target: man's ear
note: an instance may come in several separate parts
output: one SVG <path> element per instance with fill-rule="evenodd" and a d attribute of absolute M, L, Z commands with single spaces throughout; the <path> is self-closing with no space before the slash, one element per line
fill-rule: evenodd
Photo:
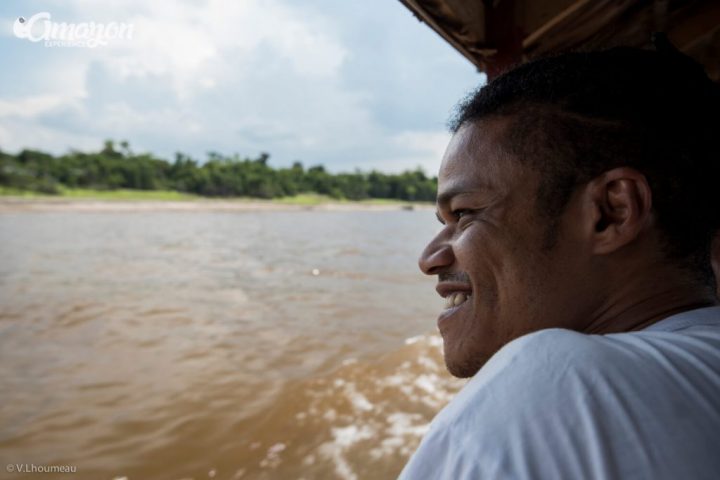
<path fill-rule="evenodd" d="M 620 167 L 605 172 L 588 183 L 586 191 L 589 200 L 586 206 L 590 211 L 588 217 L 591 222 L 592 251 L 596 254 L 607 254 L 615 251 L 635 240 L 643 230 L 652 222 L 652 199 L 651 190 L 646 178 L 641 172 L 629 167 Z"/>

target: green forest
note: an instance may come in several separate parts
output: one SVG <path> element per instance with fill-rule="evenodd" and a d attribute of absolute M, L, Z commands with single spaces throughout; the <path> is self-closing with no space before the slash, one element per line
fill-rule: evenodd
<path fill-rule="evenodd" d="M 398 174 L 388 174 L 375 171 L 331 174 L 321 165 L 305 167 L 299 161 L 287 168 L 274 168 L 268 165 L 270 155 L 264 152 L 256 158 L 242 158 L 238 155 L 226 156 L 212 152 L 201 162 L 181 153 L 176 154 L 173 163 L 146 153 L 134 154 L 127 142 L 106 141 L 102 149 L 96 152 L 73 151 L 57 157 L 37 150 L 24 150 L 15 155 L 0 151 L 0 186 L 21 191 L 58 195 L 65 189 L 81 188 L 108 191 L 124 189 L 173 191 L 209 197 L 246 197 L 270 199 L 309 193 L 328 196 L 340 200 L 391 199 L 410 201 L 435 201 L 437 178 L 428 177 L 420 168 Z"/>

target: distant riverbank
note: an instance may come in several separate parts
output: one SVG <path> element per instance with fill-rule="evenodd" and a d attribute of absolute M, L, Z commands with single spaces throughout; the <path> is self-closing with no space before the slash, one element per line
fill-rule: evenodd
<path fill-rule="evenodd" d="M 52 195 L 22 194 L 6 192 L 0 198 L 0 212 L 45 211 L 100 212 L 161 211 L 195 212 L 218 211 L 302 211 L 310 210 L 329 211 L 382 211 L 432 209 L 434 205 L 428 202 L 411 202 L 381 199 L 358 201 L 336 200 L 326 196 L 308 194 L 269 200 L 264 200 L 253 198 L 234 198 L 210 199 L 176 192 L 123 190 L 109 191 L 78 190 L 68 195 Z"/>

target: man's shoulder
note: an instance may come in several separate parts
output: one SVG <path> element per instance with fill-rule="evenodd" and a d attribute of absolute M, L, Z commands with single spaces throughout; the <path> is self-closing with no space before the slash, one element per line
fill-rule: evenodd
<path fill-rule="evenodd" d="M 533 478 L 532 471 L 545 471 L 542 465 L 560 454 L 572 456 L 577 445 L 583 444 L 576 427 L 585 421 L 582 402 L 593 382 L 591 365 L 610 355 L 605 346 L 597 345 L 594 338 L 568 330 L 547 329 L 521 337 L 509 343 L 496 354 L 434 420 L 421 448 L 408 469 L 407 478 L 411 478 L 422 469 L 430 469 L 435 474 L 416 478 Z M 546 478 L 583 478 L 583 470 L 564 470 L 552 460 Z"/>
<path fill-rule="evenodd" d="M 496 361 L 502 370 L 503 383 L 517 385 L 518 376 L 525 380 L 522 384 L 540 387 L 546 386 L 549 378 L 557 380 L 566 379 L 571 375 L 582 375 L 589 368 L 594 370 L 599 364 L 605 364 L 616 356 L 613 347 L 603 340 L 601 336 L 588 335 L 565 329 L 554 328 L 541 330 L 518 338 L 501 349 L 486 366 L 490 368 L 498 368 L 493 365 Z M 485 373 L 481 370 L 478 374 L 478 379 L 482 379 Z"/>
<path fill-rule="evenodd" d="M 588 383 L 597 372 L 598 366 L 606 366 L 616 360 L 613 349 L 593 336 L 587 335 L 564 329 L 545 329 L 513 340 L 496 353 L 468 383 L 438 419 L 442 423 L 466 422 L 469 417 L 482 417 L 491 411 L 499 426 L 506 421 L 516 421 L 524 415 L 532 416 L 537 412 L 547 412 L 552 409 L 563 407 L 567 402 L 554 402 L 559 393 L 573 388 L 576 394 L 578 386 Z M 491 424 L 483 419 L 484 426 Z"/>
<path fill-rule="evenodd" d="M 413 478 L 630 478 L 639 471 L 653 473 L 646 478 L 697 478 L 685 474 L 697 464 L 701 470 L 711 464 L 720 468 L 720 460 L 705 446 L 717 444 L 720 416 L 715 400 L 720 394 L 720 349 L 711 349 L 702 336 L 671 332 L 641 332 L 613 335 L 588 335 L 561 329 L 547 329 L 518 338 L 499 351 L 436 418 L 408 475 L 420 468 L 429 469 L 439 475 Z M 673 465 L 672 458 L 681 459 L 682 466 Z"/>
<path fill-rule="evenodd" d="M 571 379 L 577 375 L 608 375 L 619 376 L 636 374 L 646 369 L 662 369 L 668 367 L 668 360 L 675 358 L 682 362 L 696 363 L 691 360 L 702 357 L 720 363 L 720 323 L 692 325 L 681 330 L 672 331 L 657 329 L 601 335 L 581 333 L 565 329 L 556 328 L 537 331 L 514 340 L 501 349 L 479 373 L 477 378 L 483 378 L 485 369 L 502 371 L 503 377 L 509 381 L 516 375 L 540 378 L 562 372 L 564 378 Z M 619 368 L 631 364 L 636 368 Z"/>
<path fill-rule="evenodd" d="M 517 384 L 517 377 L 522 377 L 543 387 L 546 376 L 566 378 L 569 373 L 582 374 L 586 368 L 595 369 L 599 366 L 606 365 L 608 361 L 613 362 L 622 348 L 612 342 L 608 342 L 601 336 L 584 334 L 565 329 L 553 328 L 538 331 L 521 337 L 507 344 L 490 359 L 473 380 L 483 384 L 487 377 L 492 377 L 495 383 Z"/>
<path fill-rule="evenodd" d="M 530 363 L 560 361 L 570 356 L 602 355 L 607 349 L 605 343 L 597 340 L 601 337 L 594 335 L 589 335 L 570 330 L 559 328 L 550 328 L 527 334 L 509 343 L 495 355 L 501 359 L 508 354 L 516 361 L 521 361 L 533 359 Z"/>
<path fill-rule="evenodd" d="M 690 399 L 711 388 L 720 392 L 720 335 L 716 333 L 712 336 L 700 334 L 667 332 L 638 332 L 608 335 L 588 335 L 564 329 L 546 329 L 523 336 L 507 344 L 476 374 L 451 404 L 444 422 L 463 422 L 472 417 L 492 414 L 500 423 L 544 418 L 574 409 L 583 410 L 590 406 L 601 411 L 613 411 L 619 407 L 614 403 L 621 397 L 635 400 L 627 407 L 632 409 L 644 398 L 651 403 L 652 395 L 662 395 L 669 392 L 677 398 L 683 393 Z"/>

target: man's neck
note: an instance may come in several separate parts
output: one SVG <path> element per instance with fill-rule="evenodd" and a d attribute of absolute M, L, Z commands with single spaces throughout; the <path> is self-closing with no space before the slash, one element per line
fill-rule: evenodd
<path fill-rule="evenodd" d="M 687 279 L 687 275 L 674 271 L 655 275 L 624 284 L 623 288 L 615 291 L 607 297 L 592 317 L 594 320 L 587 325 L 585 333 L 606 334 L 641 330 L 669 316 L 686 311 L 718 304 L 718 300 L 712 288 Z"/>

